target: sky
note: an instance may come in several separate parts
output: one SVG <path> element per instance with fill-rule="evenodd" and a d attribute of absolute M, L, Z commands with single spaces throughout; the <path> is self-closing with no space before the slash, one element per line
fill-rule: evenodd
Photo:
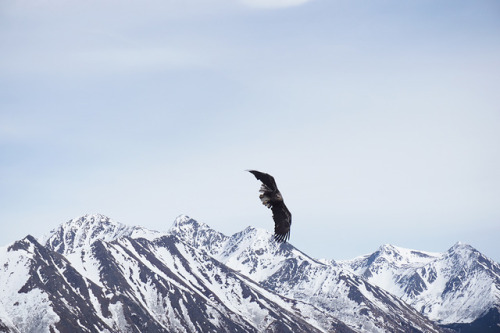
<path fill-rule="evenodd" d="M 81 1 L 67 0 L 5 0 L 0 3 L 0 245 L 6 245 L 29 234 L 39 237 L 67 220 L 86 214 L 100 213 L 122 223 L 166 232 L 178 215 L 185 214 L 229 236 L 249 226 L 273 230 L 271 212 L 258 201 L 259 182 L 245 170 L 254 169 L 273 174 L 293 217 L 290 243 L 312 257 L 342 260 L 373 252 L 383 244 L 442 253 L 459 241 L 469 244 L 500 263 L 500 5 L 499 1 L 293 0 L 98 0 Z"/>

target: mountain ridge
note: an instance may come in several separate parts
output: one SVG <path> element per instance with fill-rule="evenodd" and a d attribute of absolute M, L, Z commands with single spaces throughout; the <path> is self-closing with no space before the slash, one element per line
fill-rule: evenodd
<path fill-rule="evenodd" d="M 482 254 L 470 245 L 458 241 L 444 253 L 432 253 L 414 250 L 402 249 L 407 252 L 412 250 L 416 255 L 412 257 L 402 256 L 397 247 L 392 246 L 390 250 L 380 248 L 371 254 L 340 262 L 339 263 L 356 274 L 394 294 L 417 309 L 431 319 L 444 326 L 451 325 L 468 324 L 483 317 L 491 310 L 500 309 L 500 265 Z"/>
<path fill-rule="evenodd" d="M 227 236 L 185 215 L 177 217 L 168 232 L 158 232 L 135 226 L 126 226 L 98 213 L 69 220 L 39 239 L 29 236 L 0 249 L 0 281 L 4 282 L 0 291 L 0 331 L 11 332 L 143 332 L 188 331 L 265 332 L 440 332 L 446 329 L 476 329 L 478 319 L 495 324 L 498 303 L 492 302 L 486 316 L 468 316 L 466 321 L 446 322 L 429 320 L 411 297 L 421 295 L 415 287 L 423 285 L 416 275 L 405 275 L 415 270 L 428 288 L 432 275 L 428 269 L 423 274 L 422 267 L 442 257 L 436 253 L 406 249 L 386 244 L 372 254 L 355 258 L 352 262 L 314 259 L 288 243 L 278 244 L 272 240 L 272 234 L 265 230 L 248 227 L 237 233 Z M 466 245 L 458 242 L 447 258 L 454 265 L 477 271 L 481 268 L 496 272 L 497 264 L 474 252 L 480 266 L 467 266 L 470 252 Z M 388 266 L 400 275 L 401 294 L 397 295 L 369 281 L 387 271 Z M 453 292 L 468 290 L 466 285 L 450 279 Z M 46 318 L 41 327 L 33 318 Z M 21 320 L 15 313 L 23 313 L 28 319 Z M 26 298 L 27 294 L 36 295 L 33 302 Z M 60 318 L 72 318 L 67 323 Z M 362 276 L 368 270 L 372 275 Z"/>

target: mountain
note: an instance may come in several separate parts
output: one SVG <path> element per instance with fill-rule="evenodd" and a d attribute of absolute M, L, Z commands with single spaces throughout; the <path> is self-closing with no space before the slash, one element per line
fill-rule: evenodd
<path fill-rule="evenodd" d="M 39 239 L 41 243 L 62 254 L 67 254 L 74 253 L 76 249 L 90 246 L 94 242 L 97 240 L 108 242 L 122 237 L 141 238 L 153 239 L 163 234 L 161 232 L 154 231 L 138 226 L 128 226 L 113 220 L 101 214 L 88 214 L 81 217 L 70 220 L 62 224 Z"/>
<path fill-rule="evenodd" d="M 2 283 L 0 308 L 5 309 L 0 315 L 6 332 L 286 332 L 324 332 L 323 326 L 328 326 L 332 331 L 354 332 L 331 315 L 309 304 L 279 296 L 267 290 L 209 256 L 205 252 L 180 241 L 176 236 L 153 232 L 145 237 L 134 237 L 141 234 L 101 216 L 86 216 L 63 224 L 46 237 L 44 247 L 32 235 L 1 249 L 0 256 L 3 266 L 0 276 Z"/>
<path fill-rule="evenodd" d="M 433 253 L 406 249 L 390 245 L 383 245 L 373 253 L 340 263 L 344 267 L 374 284 L 390 292 L 409 304 L 432 320 L 445 327 L 453 328 L 465 332 L 500 332 L 500 265 L 482 254 L 471 246 L 460 242 L 452 246 L 446 253 Z"/>
<path fill-rule="evenodd" d="M 438 331 L 434 324 L 430 323 L 426 318 L 409 306 L 380 288 L 370 284 L 356 275 L 336 265 L 323 263 L 308 256 L 288 243 L 279 244 L 273 241 L 270 233 L 264 230 L 249 227 L 244 230 L 229 237 L 223 235 L 185 216 L 180 216 L 170 231 L 184 242 L 207 251 L 213 258 L 257 282 L 262 286 L 282 296 L 312 304 L 327 312 L 332 314 L 352 328 L 364 332 L 397 332 Z"/>
<path fill-rule="evenodd" d="M 444 329 L 426 317 L 456 311 L 459 302 L 451 302 L 451 296 L 481 287 L 485 295 L 489 281 L 480 268 L 475 269 L 477 281 L 464 283 L 464 278 L 455 279 L 466 258 L 480 262 L 485 272 L 497 277 L 498 264 L 484 259 L 479 252 L 457 249 L 449 253 L 448 266 L 440 261 L 445 255 L 393 248 L 390 256 L 387 251 L 346 262 L 316 260 L 288 243 L 278 245 L 267 231 L 249 227 L 231 236 L 227 236 L 185 215 L 179 216 L 168 232 L 158 232 L 135 226 L 127 226 L 99 214 L 84 216 L 65 222 L 38 240 L 29 236 L 0 249 L 0 332 L 272 332 L 442 332 L 448 329 L 475 329 L 475 320 L 487 321 L 486 328 L 496 317 L 499 303 L 493 297 L 487 316 L 473 317 L 487 308 L 476 302 L 467 303 L 470 311 L 457 315 L 454 322 L 435 319 Z M 428 291 L 433 275 L 442 284 L 445 277 L 451 277 L 445 303 L 437 298 L 428 297 L 423 308 L 408 295 L 418 295 L 418 278 L 392 279 L 396 275 L 405 276 L 413 268 L 424 280 Z M 433 262 L 435 271 L 429 270 Z"/>

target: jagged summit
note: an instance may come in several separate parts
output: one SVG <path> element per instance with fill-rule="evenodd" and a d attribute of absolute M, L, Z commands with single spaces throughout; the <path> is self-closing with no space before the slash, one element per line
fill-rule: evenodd
<path fill-rule="evenodd" d="M 198 232 L 202 231 L 202 230 L 214 232 L 221 234 L 222 233 L 218 232 L 205 223 L 198 221 L 184 214 L 180 214 L 174 221 L 170 230 L 170 232 L 175 234 L 184 240 L 190 240 L 185 238 L 192 236 Z M 247 226 L 246 228 L 241 231 L 234 234 L 230 237 L 244 237 L 246 234 L 252 237 L 257 236 L 260 238 L 268 238 L 272 236 L 270 232 L 264 229 L 260 228 L 256 228 L 251 226 Z"/>
<path fill-rule="evenodd" d="M 480 317 L 483 312 L 487 312 L 496 304 L 500 304 L 500 293 L 495 292 L 495 286 L 500 280 L 500 266 L 469 245 L 462 242 L 458 242 L 445 252 L 437 253 L 412 250 L 385 244 L 371 254 L 342 262 L 343 265 L 368 281 L 390 292 L 410 304 L 428 317 L 444 325 L 452 323 L 469 323 Z"/>
<path fill-rule="evenodd" d="M 184 242 L 196 248 L 203 249 L 209 252 L 216 251 L 228 237 L 221 233 L 211 228 L 206 224 L 195 220 L 186 215 L 180 215 L 175 220 L 169 232 L 170 234 L 174 235 Z"/>
<path fill-rule="evenodd" d="M 469 244 L 461 242 L 457 242 L 444 253 L 443 252 L 443 256 L 450 258 L 455 258 L 456 260 L 473 262 L 477 260 L 481 257 L 486 258 L 482 253 L 475 248 Z"/>
<path fill-rule="evenodd" d="M 391 256 L 394 261 L 393 264 L 400 265 L 404 265 L 416 263 L 420 263 L 432 261 L 441 255 L 440 253 L 429 252 L 405 248 L 389 244 L 385 244 L 380 247 L 378 251 L 387 258 Z"/>
<path fill-rule="evenodd" d="M 183 214 L 177 217 L 168 233 L 160 233 L 140 227 L 124 225 L 101 214 L 87 214 L 61 224 L 39 242 L 31 235 L 7 247 L 0 247 L 0 281 L 5 282 L 0 290 L 0 331 L 13 332 L 75 332 L 69 322 L 78 322 L 92 332 L 144 331 L 153 332 L 199 332 L 201 327 L 212 327 L 206 331 L 235 332 L 289 331 L 298 332 L 442 332 L 427 317 L 442 325 L 459 328 L 463 325 L 498 324 L 497 316 L 500 302 L 500 266 L 467 244 L 457 243 L 446 252 L 436 253 L 407 249 L 389 244 L 382 245 L 373 253 L 346 262 L 320 261 L 308 256 L 289 243 L 276 243 L 268 230 L 251 227 L 227 236 Z"/>
<path fill-rule="evenodd" d="M 192 229 L 190 230 L 205 229 L 210 229 L 210 228 L 207 224 L 203 223 L 191 218 L 185 214 L 181 214 L 175 219 L 171 228 L 171 230 L 185 230 Z"/>
<path fill-rule="evenodd" d="M 482 265 L 486 265 L 490 270 L 495 265 L 499 267 L 498 263 L 493 262 L 472 246 L 464 243 L 458 242 L 450 248 L 447 252 L 443 254 L 443 259 L 449 261 L 451 267 L 459 266 L 463 266 L 467 271 L 475 270 Z M 457 270 L 457 274 L 461 274 L 460 270 Z M 500 273 L 497 267 L 497 272 Z"/>
<path fill-rule="evenodd" d="M 477 252 L 477 250 L 472 246 L 468 244 L 459 241 L 454 244 L 453 245 L 448 251 L 449 252 L 466 251 Z"/>
<path fill-rule="evenodd" d="M 27 235 L 22 239 L 14 242 L 7 247 L 8 252 L 9 251 L 16 251 L 20 249 L 22 249 L 30 253 L 32 253 L 34 249 L 36 246 L 40 246 L 36 239 L 32 236 L 31 235 Z"/>
<path fill-rule="evenodd" d="M 482 254 L 472 246 L 468 244 L 461 242 L 457 242 L 445 252 L 441 254 L 442 257 L 454 261 L 466 261 L 471 262 Z"/>
<path fill-rule="evenodd" d="M 273 237 L 273 234 L 267 230 L 262 228 L 256 228 L 251 226 L 247 226 L 246 228 L 239 232 L 238 232 L 231 236 L 232 237 L 240 239 L 251 239 L 255 241 L 271 241 Z"/>
<path fill-rule="evenodd" d="M 152 239 L 161 235 L 161 233 L 138 226 L 128 226 L 101 214 L 87 214 L 80 217 L 72 219 L 60 225 L 49 233 L 39 239 L 40 243 L 62 254 L 67 254 L 85 246 L 89 246 L 94 242 L 98 240 L 108 242 L 115 240 L 122 237 L 143 238 Z"/>
<path fill-rule="evenodd" d="M 405 269 L 411 267 L 417 267 L 430 262 L 442 256 L 442 253 L 438 253 L 409 249 L 389 244 L 383 244 L 373 253 L 357 257 L 351 260 L 339 261 L 342 265 L 347 267 L 352 270 L 357 274 L 367 278 L 388 267 L 399 269 Z"/>

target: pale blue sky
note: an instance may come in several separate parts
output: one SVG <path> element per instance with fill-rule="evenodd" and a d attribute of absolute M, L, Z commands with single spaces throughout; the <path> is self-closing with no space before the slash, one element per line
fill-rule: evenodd
<path fill-rule="evenodd" d="M 1 246 L 30 234 L 38 236 L 65 221 L 87 213 L 101 213 L 123 223 L 167 231 L 178 214 L 186 214 L 229 235 L 251 225 L 273 231 L 272 215 L 258 200 L 259 183 L 245 169 L 256 169 L 273 174 L 293 215 L 291 243 L 312 256 L 342 260 L 373 251 L 383 243 L 431 251 L 444 251 L 458 241 L 468 243 L 500 262 L 500 30 L 500 3 L 496 1 L 384 1 L 280 0 L 90 1 L 47 0 L 38 2 L 6 0 L 0 3 L 0 220 L 4 226 L 0 241 Z"/>

